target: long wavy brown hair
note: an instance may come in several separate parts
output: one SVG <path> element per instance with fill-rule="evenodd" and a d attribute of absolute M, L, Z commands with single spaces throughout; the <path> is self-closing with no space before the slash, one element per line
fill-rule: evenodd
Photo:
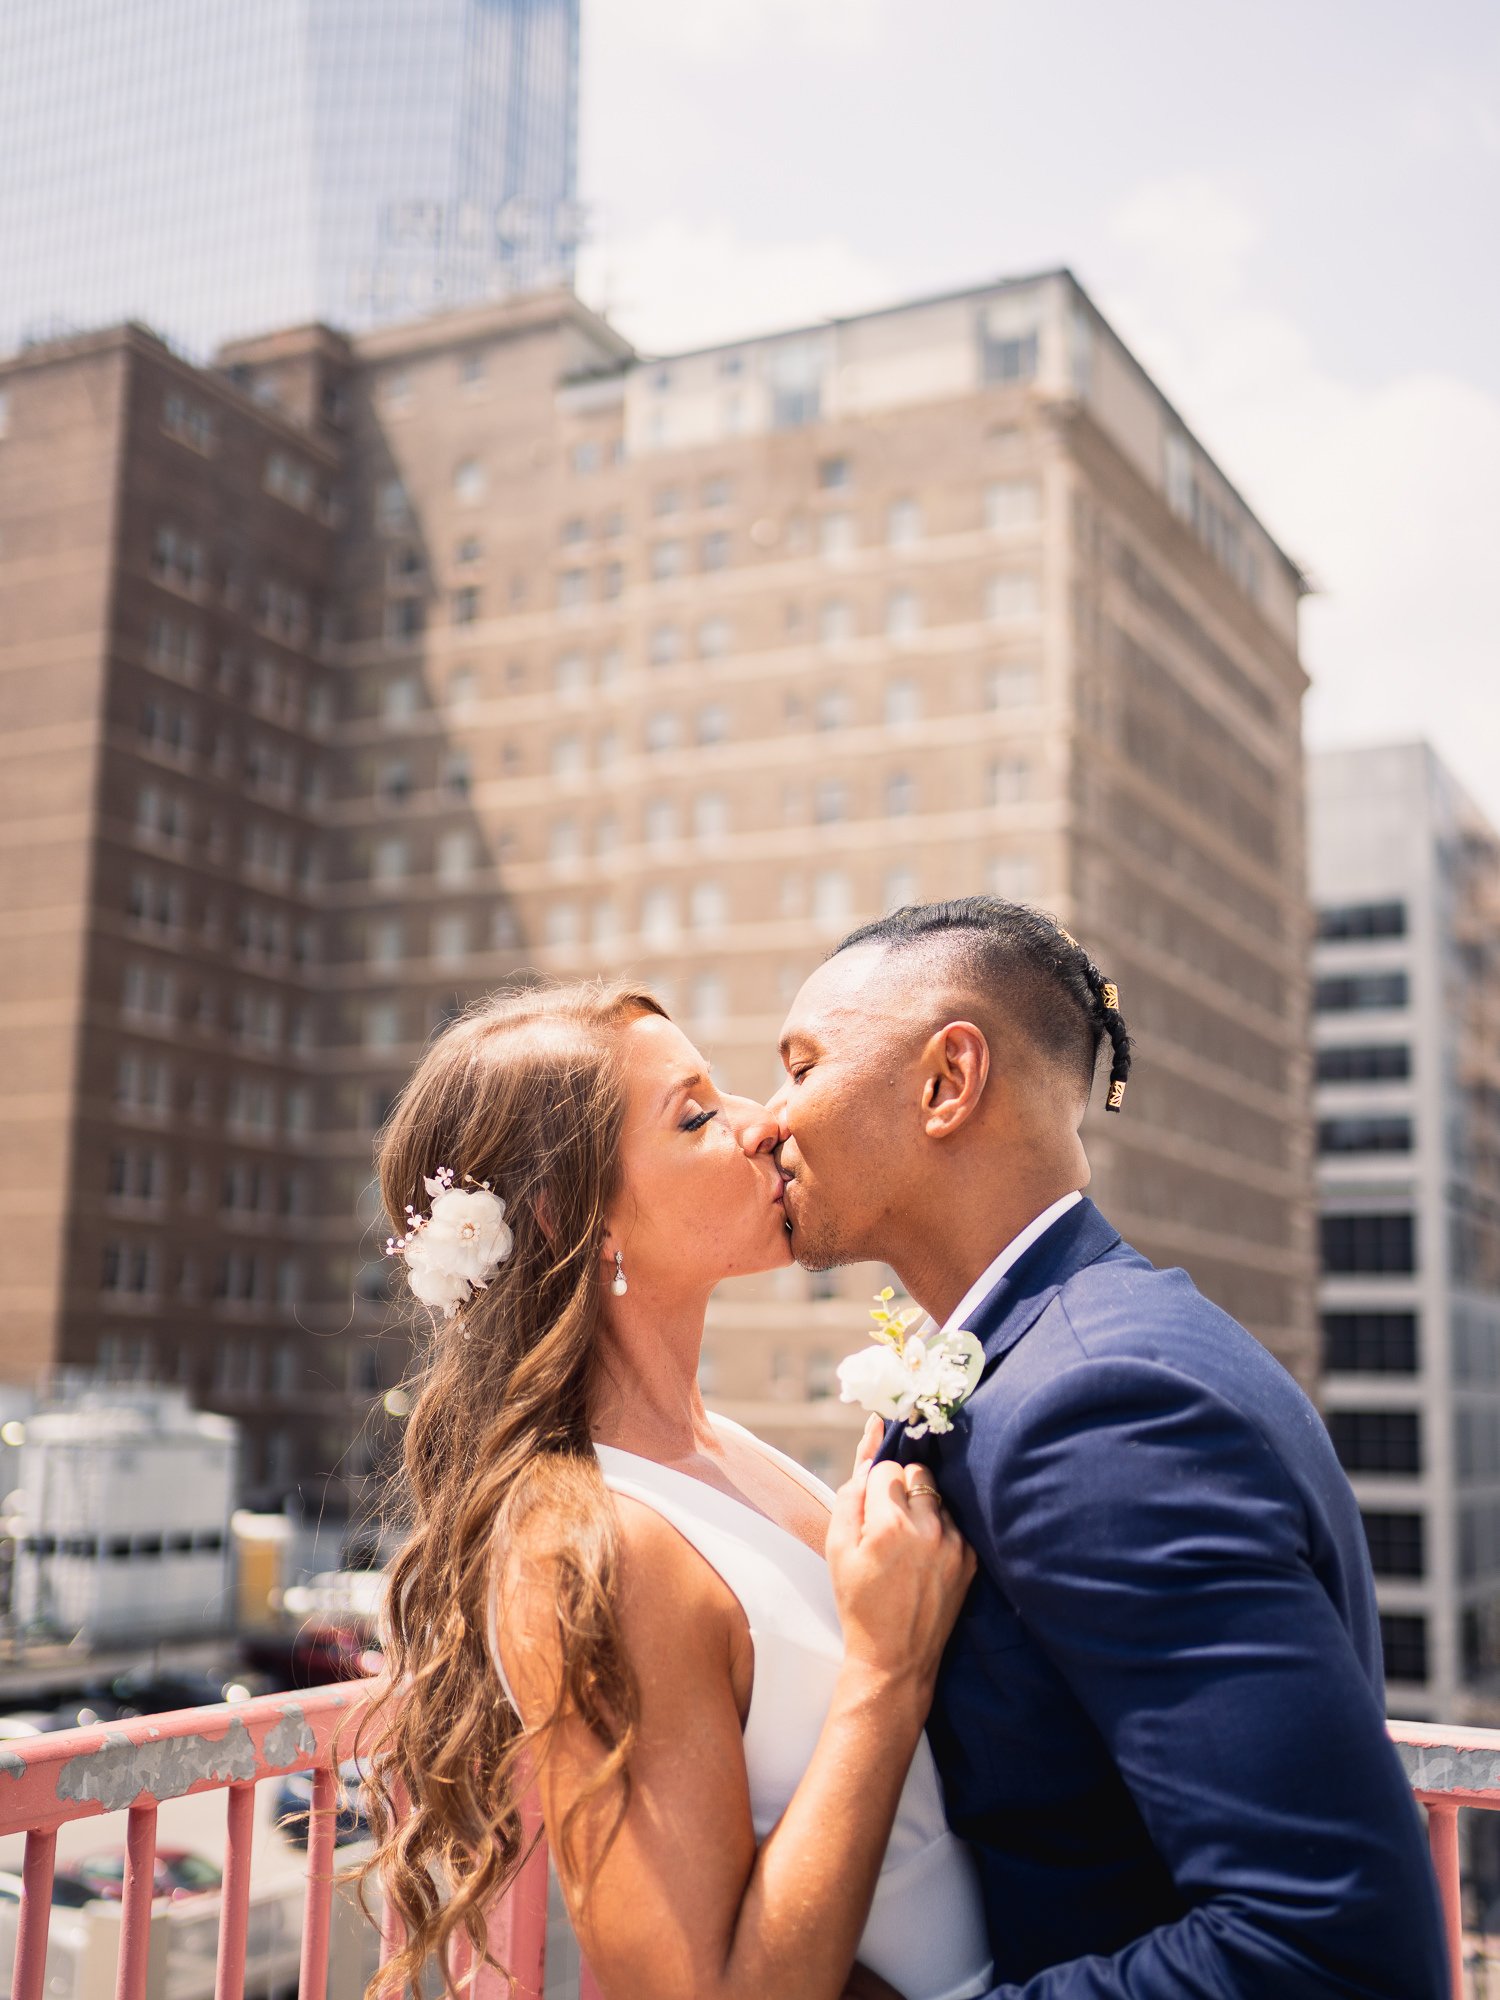
<path fill-rule="evenodd" d="M 625 1101 L 619 1033 L 633 1018 L 665 1012 L 651 994 L 622 985 L 588 985 L 500 992 L 460 1017 L 427 1050 L 376 1140 L 382 1201 L 397 1236 L 429 1204 L 423 1180 L 441 1167 L 488 1182 L 505 1201 L 514 1250 L 454 1319 L 436 1321 L 413 1374 L 397 1507 L 407 1538 L 390 1568 L 385 1638 L 389 1685 L 379 1709 L 365 1797 L 377 1848 L 359 1876 L 376 1875 L 405 1938 L 366 1991 L 370 1997 L 422 1991 L 422 1969 L 434 1962 L 455 2000 L 454 1948 L 467 1940 L 473 1965 L 487 1961 L 486 1919 L 529 1851 L 519 1806 L 539 1757 L 564 1714 L 582 1719 L 605 1751 L 593 1783 L 558 1832 L 564 1865 L 576 1816 L 613 1784 L 617 1827 L 626 1805 L 639 1698 L 613 1612 L 618 1533 L 589 1436 L 606 1216 L 616 1190 Z M 541 1529 L 554 1577 L 562 1672 L 553 1714 L 526 1732 L 499 1684 L 491 1644 L 499 1550 Z"/>

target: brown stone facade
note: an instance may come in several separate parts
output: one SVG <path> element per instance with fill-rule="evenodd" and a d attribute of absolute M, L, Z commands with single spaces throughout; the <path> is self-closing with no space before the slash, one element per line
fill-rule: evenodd
<path fill-rule="evenodd" d="M 662 362 L 645 362 L 575 300 L 555 293 L 345 341 L 314 328 L 241 345 L 200 374 L 134 331 L 23 358 L 4 372 L 10 432 L 0 443 L 0 658 L 20 787 L 11 836 L 33 865 L 3 891 L 17 974 L 11 1041 L 28 1049 L 10 1172 L 35 1214 L 13 1374 L 112 1336 L 252 1424 L 250 1489 L 333 1472 L 357 1484 L 370 1444 L 348 1445 L 380 1374 L 387 1280 L 369 1186 L 372 1131 L 426 1039 L 462 1002 L 513 975 L 628 971 L 655 984 L 734 1089 L 769 1092 L 784 1005 L 840 932 L 898 902 L 991 889 L 1056 910 L 1118 981 L 1141 1054 L 1124 1118 L 1090 1117 L 1096 1195 L 1147 1254 L 1183 1264 L 1308 1380 L 1314 1363 L 1296 575 L 1065 273 Z M 879 1271 L 745 1280 L 716 1301 L 703 1372 L 712 1401 L 833 1475 L 856 1425 L 831 1392 Z M 149 1251 L 144 1289 L 99 1284 L 113 1242 Z M 202 408 L 212 448 L 183 442 L 161 416 L 168 395 Z M 202 546 L 202 573 L 178 574 L 167 528 Z M 115 1164 L 156 1150 L 166 1179 L 135 1182 Z M 202 629 L 190 673 L 160 626 Z"/>

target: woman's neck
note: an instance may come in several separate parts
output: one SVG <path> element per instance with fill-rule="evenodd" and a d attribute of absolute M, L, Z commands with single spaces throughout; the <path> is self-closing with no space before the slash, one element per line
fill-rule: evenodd
<path fill-rule="evenodd" d="M 594 1441 L 667 1463 L 718 1449 L 717 1439 L 703 1403 L 698 1377 L 707 1300 L 697 1300 L 672 1308 L 627 1296 L 606 1299 L 601 1330 L 601 1363 L 589 1424 Z"/>

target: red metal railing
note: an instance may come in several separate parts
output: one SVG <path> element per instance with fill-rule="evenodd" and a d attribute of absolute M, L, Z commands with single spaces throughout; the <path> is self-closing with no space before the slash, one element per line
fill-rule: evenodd
<path fill-rule="evenodd" d="M 116 2000 L 144 2000 L 147 1987 L 158 1807 L 165 1800 L 220 1788 L 229 1794 L 214 2000 L 244 2000 L 255 1786 L 269 1778 L 310 1769 L 314 1772 L 298 1986 L 299 2000 L 327 2000 L 339 1758 L 354 1754 L 359 1721 L 381 1684 L 348 1682 L 329 1687 L 79 1729 L 0 1745 L 0 1836 L 26 1835 L 12 2000 L 43 2000 L 58 1830 L 65 1824 L 123 1808 L 128 1812 Z M 1390 1728 L 1417 1797 L 1427 1809 L 1430 1843 L 1448 1934 L 1455 2000 L 1464 2000 L 1457 1812 L 1462 1806 L 1500 1810 L 1500 1732 L 1395 1723 Z M 540 2000 L 545 1985 L 549 1858 L 541 1839 L 490 1926 L 491 1950 L 518 1977 L 518 1997 Z M 473 1983 L 473 2000 L 500 2000 L 506 1985 L 492 1970 Z M 580 1976 L 579 2000 L 602 2000 L 586 1965 Z M 381 1954 L 388 1957 L 396 1939 L 387 1925 Z M 540 1831 L 535 1803 L 527 1803 L 528 1825 Z"/>

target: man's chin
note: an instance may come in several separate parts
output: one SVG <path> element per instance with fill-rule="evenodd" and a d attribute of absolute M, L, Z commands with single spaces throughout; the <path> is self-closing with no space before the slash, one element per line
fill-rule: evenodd
<path fill-rule="evenodd" d="M 835 1269 L 850 1260 L 826 1237 L 789 1217 L 787 1228 L 791 1254 L 794 1261 L 810 1273 Z"/>

